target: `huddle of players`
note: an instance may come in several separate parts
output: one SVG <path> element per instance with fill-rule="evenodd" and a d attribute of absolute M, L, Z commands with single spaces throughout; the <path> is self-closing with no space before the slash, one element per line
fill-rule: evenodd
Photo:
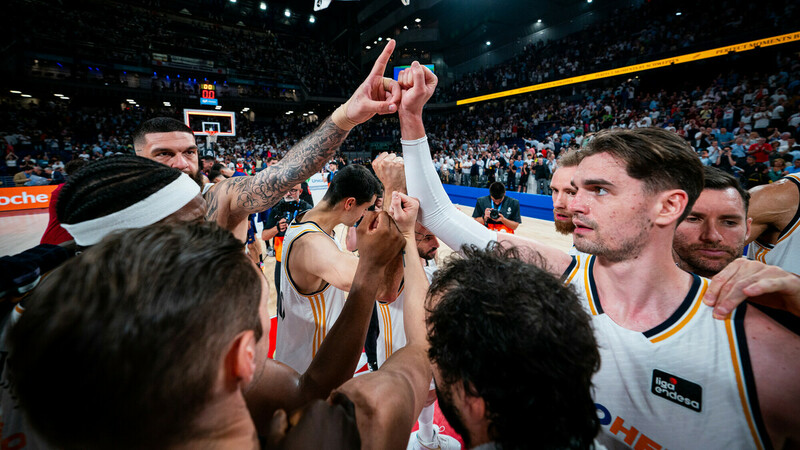
<path fill-rule="evenodd" d="M 655 448 L 786 447 L 797 444 L 800 389 L 792 379 L 800 363 L 799 339 L 741 301 L 748 296 L 799 313 L 800 279 L 775 267 L 737 259 L 711 281 L 679 269 L 672 260 L 676 223 L 717 227 L 700 211 L 703 169 L 689 148 L 663 130 L 620 131 L 599 135 L 581 156 L 566 186 L 557 186 L 562 166 L 553 177 L 554 196 L 569 193 L 566 205 L 554 200 L 557 224 L 571 217 L 574 228 L 575 257 L 515 235 L 495 234 L 453 208 L 432 168 L 422 120 L 422 108 L 435 90 L 436 76 L 416 63 L 394 82 L 381 77 L 394 45 L 391 40 L 360 90 L 278 165 L 254 176 L 218 182 L 204 199 L 175 170 L 134 157 L 110 158 L 76 175 L 60 194 L 59 217 L 85 251 L 46 278 L 6 322 L 10 351 L 2 390 L 3 437 L 36 446 L 75 448 L 196 446 L 306 448 L 321 441 L 332 447 L 401 448 L 408 444 L 408 431 L 426 404 L 433 375 L 440 407 L 468 446 L 570 448 L 611 447 Z M 269 320 L 266 312 L 267 284 L 242 251 L 241 226 L 247 214 L 265 209 L 327 160 L 352 127 L 378 113 L 396 113 L 400 117 L 407 195 L 386 186 L 390 212 L 363 212 L 374 198 L 336 195 L 336 189 L 287 232 L 283 276 L 309 312 L 303 364 L 294 368 L 266 359 Z M 399 275 L 403 275 L 404 348 L 394 349 L 379 371 L 352 379 L 375 299 L 393 300 Z M 196 171 L 196 148 L 190 132 L 160 130 L 142 133 L 135 148 L 143 156 Z M 417 254 L 419 225 L 465 255 L 443 266 L 429 285 Z M 331 224 L 354 222 L 364 215 L 358 230 L 360 258 L 346 258 L 330 237 Z M 765 237 L 775 227 L 773 252 L 790 239 L 797 224 L 784 231 L 773 216 L 764 220 Z M 327 288 L 350 292 L 333 319 Z M 719 242 L 695 248 L 701 262 L 719 259 Z M 678 253 L 682 268 L 695 261 Z M 499 250 L 479 251 L 495 240 Z"/>

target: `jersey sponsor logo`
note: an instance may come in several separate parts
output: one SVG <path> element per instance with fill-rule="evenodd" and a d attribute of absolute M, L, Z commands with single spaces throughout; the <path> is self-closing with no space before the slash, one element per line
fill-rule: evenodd
<path fill-rule="evenodd" d="M 635 450 L 659 450 L 665 447 L 646 435 L 630 423 L 626 423 L 624 419 L 618 416 L 614 417 L 608 409 L 600 403 L 596 403 L 595 406 L 597 410 L 599 422 L 603 427 L 607 427 L 608 432 Z"/>
<path fill-rule="evenodd" d="M 700 385 L 657 369 L 654 369 L 651 387 L 651 392 L 655 395 L 697 412 L 701 412 L 702 408 L 702 388 Z"/>

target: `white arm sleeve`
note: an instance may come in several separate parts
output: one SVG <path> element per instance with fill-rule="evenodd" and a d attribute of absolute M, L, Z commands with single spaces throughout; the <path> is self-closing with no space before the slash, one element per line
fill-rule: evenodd
<path fill-rule="evenodd" d="M 420 200 L 419 221 L 447 245 L 455 251 L 459 251 L 463 245 L 474 245 L 483 250 L 492 241 L 497 241 L 497 233 L 488 229 L 470 217 L 461 212 L 456 206 L 451 203 L 436 173 L 430 152 L 426 136 L 416 140 L 401 140 L 405 170 L 406 184 L 409 195 Z"/>

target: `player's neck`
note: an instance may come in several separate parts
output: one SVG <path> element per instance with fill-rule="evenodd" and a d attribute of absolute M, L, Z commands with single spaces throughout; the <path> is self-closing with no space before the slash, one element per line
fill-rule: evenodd
<path fill-rule="evenodd" d="M 660 324 L 669 318 L 680 305 L 691 286 L 691 276 L 676 266 L 672 258 L 671 246 L 657 245 L 653 242 L 645 247 L 636 258 L 618 262 L 611 262 L 598 257 L 594 272 L 594 278 L 603 310 L 613 320 L 622 327 L 635 331 L 646 331 Z"/>
<path fill-rule="evenodd" d="M 195 421 L 195 426 L 198 430 L 198 437 L 174 446 L 173 449 L 192 449 L 197 448 L 220 449 L 234 448 L 249 449 L 256 449 L 260 448 L 257 431 L 243 399 L 240 395 L 238 398 L 229 397 L 219 402 L 211 402 Z"/>
<path fill-rule="evenodd" d="M 311 221 L 317 224 L 323 231 L 329 235 L 333 235 L 333 229 L 341 223 L 341 212 L 327 206 L 325 203 L 320 203 L 305 214 L 302 221 Z"/>

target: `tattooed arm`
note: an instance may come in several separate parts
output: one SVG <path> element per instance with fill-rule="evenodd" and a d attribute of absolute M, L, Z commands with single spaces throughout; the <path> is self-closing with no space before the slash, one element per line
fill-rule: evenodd
<path fill-rule="evenodd" d="M 277 203 L 291 187 L 305 180 L 320 169 L 334 154 L 353 127 L 368 120 L 376 114 L 389 114 L 397 111 L 400 98 L 400 87 L 396 81 L 382 77 L 396 42 L 390 40 L 384 50 L 376 61 L 369 75 L 348 101 L 341 106 L 314 131 L 294 146 L 279 164 L 265 169 L 254 176 L 230 178 L 214 186 L 206 195 L 208 205 L 206 219 L 215 221 L 221 226 L 234 232 L 237 237 L 242 239 L 246 230 L 243 226 L 248 214 L 264 211 Z"/>
<path fill-rule="evenodd" d="M 221 226 L 232 230 L 250 214 L 265 211 L 278 202 L 289 188 L 305 180 L 318 171 L 333 155 L 344 140 L 348 132 L 339 128 L 328 116 L 318 128 L 293 147 L 279 164 L 266 168 L 254 176 L 229 178 L 221 182 L 206 194 L 208 206 L 206 220 L 217 221 Z"/>

